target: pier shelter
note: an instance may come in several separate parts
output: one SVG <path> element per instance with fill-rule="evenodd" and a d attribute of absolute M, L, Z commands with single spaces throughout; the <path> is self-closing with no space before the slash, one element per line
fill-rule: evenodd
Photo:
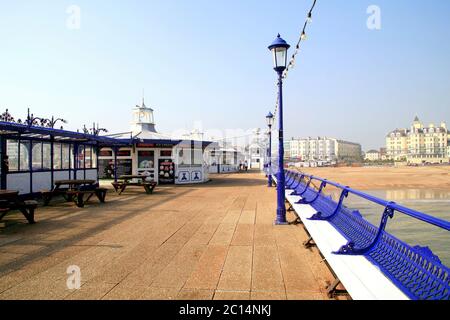
<path fill-rule="evenodd" d="M 141 106 L 137 106 L 133 111 L 132 131 L 108 136 L 98 135 L 102 130 L 94 127 L 90 131 L 84 128 L 83 133 L 53 128 L 58 120 L 34 117 L 28 113 L 28 117 L 23 121 L 14 119 L 7 110 L 0 117 L 0 175 L 1 189 L 18 190 L 21 195 L 37 194 L 42 190 L 51 190 L 56 180 L 81 179 L 98 180 L 104 178 L 117 180 L 122 175 L 146 175 L 148 181 L 154 181 L 160 184 L 179 184 L 202 183 L 208 181 L 209 166 L 205 160 L 206 149 L 215 143 L 195 140 L 171 138 L 156 132 L 153 120 L 153 109 L 146 107 L 143 101 Z"/>
<path fill-rule="evenodd" d="M 3 118 L 0 122 L 0 156 L 1 166 L 0 171 L 1 189 L 18 190 L 20 194 L 34 194 L 43 189 L 52 189 L 55 180 L 76 179 L 85 179 L 98 180 L 98 150 L 104 147 L 118 147 L 126 144 L 120 140 L 96 135 L 51 128 L 46 126 L 41 126 L 36 123 L 15 123 L 12 118 Z M 3 121 L 5 119 L 10 121 Z"/>

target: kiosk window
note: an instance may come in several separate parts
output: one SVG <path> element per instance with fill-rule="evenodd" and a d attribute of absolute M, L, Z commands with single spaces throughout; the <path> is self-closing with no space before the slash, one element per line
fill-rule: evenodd
<path fill-rule="evenodd" d="M 19 148 L 20 148 L 19 152 L 20 156 L 19 170 L 22 171 L 28 171 L 30 170 L 29 165 L 29 158 L 30 142 L 28 141 L 20 141 Z"/>
<path fill-rule="evenodd" d="M 7 152 L 9 167 L 9 171 L 18 171 L 19 169 L 19 162 L 18 141 L 16 140 L 7 140 Z"/>

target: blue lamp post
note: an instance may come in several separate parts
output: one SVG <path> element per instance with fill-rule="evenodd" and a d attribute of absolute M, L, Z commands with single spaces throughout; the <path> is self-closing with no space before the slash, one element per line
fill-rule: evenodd
<path fill-rule="evenodd" d="M 271 157 L 272 153 L 271 146 L 271 130 L 273 123 L 273 115 L 270 111 L 269 113 L 266 117 L 267 124 L 269 129 L 268 134 L 269 143 L 268 154 L 268 168 L 267 166 L 268 172 L 268 187 L 272 187 L 272 181 L 271 162 Z"/>
<path fill-rule="evenodd" d="M 283 128 L 283 110 L 282 89 L 283 73 L 287 65 L 287 50 L 289 49 L 290 45 L 278 35 L 275 40 L 268 48 L 272 53 L 273 57 L 274 69 L 278 75 L 278 99 L 279 117 L 278 115 L 279 123 L 279 146 L 278 167 L 279 169 L 277 175 L 277 215 L 275 224 L 280 225 L 287 224 L 285 202 L 285 184 L 284 163 L 283 159 L 284 155 Z"/>

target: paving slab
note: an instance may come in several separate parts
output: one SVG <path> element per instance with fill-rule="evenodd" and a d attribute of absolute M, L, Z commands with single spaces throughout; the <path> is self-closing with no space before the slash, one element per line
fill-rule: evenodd
<path fill-rule="evenodd" d="M 253 246 L 230 246 L 228 252 L 223 271 L 217 288 L 220 290 L 237 291 L 251 290 L 252 268 L 252 264 Z"/>

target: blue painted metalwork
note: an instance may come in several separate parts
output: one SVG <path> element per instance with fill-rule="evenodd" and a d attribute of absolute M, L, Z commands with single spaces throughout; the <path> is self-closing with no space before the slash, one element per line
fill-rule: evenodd
<path fill-rule="evenodd" d="M 283 156 L 278 156 L 278 165 L 277 188 L 277 211 L 276 224 L 287 224 L 285 202 L 285 180 L 284 167 Z M 278 78 L 279 94 L 279 142 L 278 149 L 279 155 L 284 155 L 283 125 L 283 113 L 282 84 L 282 71 L 278 71 L 279 79 Z"/>
<path fill-rule="evenodd" d="M 309 179 L 307 183 L 305 184 L 303 189 L 301 190 L 303 191 L 298 192 L 298 188 L 296 191 L 295 189 L 295 194 L 293 194 L 291 195 L 302 196 L 310 189 L 309 187 L 312 181 L 311 177 L 309 177 Z"/>
<path fill-rule="evenodd" d="M 270 111 L 266 118 L 268 122 L 269 132 L 269 141 L 268 160 L 269 158 L 268 167 L 268 172 L 270 172 L 271 166 L 272 160 L 271 162 L 272 152 L 272 129 L 273 115 Z M 272 179 L 272 175 L 270 174 L 268 174 L 268 187 L 272 187 L 273 182 Z"/>
<path fill-rule="evenodd" d="M 278 34 L 276 40 L 267 48 L 273 52 L 275 65 L 274 68 L 278 75 L 278 113 L 279 111 L 278 119 L 279 123 L 278 127 L 279 131 L 279 137 L 278 154 L 280 155 L 278 158 L 277 193 L 277 211 L 275 224 L 282 225 L 287 224 L 285 201 L 285 177 L 283 155 L 284 155 L 283 122 L 283 72 L 286 68 L 287 56 L 287 51 L 290 46 Z M 276 51 L 279 50 L 285 50 L 284 61 L 278 61 Z"/>
<path fill-rule="evenodd" d="M 29 126 L 24 124 L 6 122 L 0 121 L 0 131 L 11 132 L 11 136 L 17 133 L 20 136 L 26 134 L 39 134 L 43 136 L 52 136 L 56 138 L 62 137 L 65 138 L 64 142 L 82 141 L 85 145 L 90 143 L 108 146 L 117 145 L 128 145 L 129 139 L 124 140 L 107 137 L 103 136 L 96 136 L 77 132 L 73 132 L 65 130 L 57 129 L 46 127 Z"/>
<path fill-rule="evenodd" d="M 290 46 L 285 40 L 281 38 L 280 34 L 278 34 L 276 39 L 273 42 L 268 48 L 271 51 L 279 49 L 284 49 L 286 52 L 285 51 L 284 61 L 278 61 L 278 58 L 281 58 L 281 56 L 279 57 L 274 52 L 274 69 L 278 74 L 282 74 L 282 73 L 286 68 L 287 62 L 287 51 L 290 47 Z"/>
<path fill-rule="evenodd" d="M 302 183 L 304 176 L 303 174 L 300 174 L 300 178 L 298 179 L 294 179 L 294 180 L 291 186 L 288 186 L 288 189 L 291 189 L 296 190 Z M 291 193 L 291 195 L 295 195 L 295 191 Z M 296 184 L 294 186 L 294 183 L 298 183 Z"/>
<path fill-rule="evenodd" d="M 299 174 L 300 173 L 295 173 L 287 172 L 286 175 L 286 179 L 285 184 L 286 182 L 286 187 L 287 189 L 291 188 L 291 187 L 296 180 L 296 178 Z"/>
<path fill-rule="evenodd" d="M 302 174 L 310 179 L 305 187 L 301 183 L 296 189 L 304 188 L 302 197 L 317 211 L 309 220 L 327 220 L 349 242 L 340 248 L 335 254 L 352 255 L 363 255 L 376 266 L 401 290 L 411 299 L 439 299 L 450 300 L 450 269 L 442 263 L 438 257 L 427 247 L 411 246 L 386 232 L 385 228 L 389 219 L 394 219 L 394 213 L 402 213 L 421 221 L 434 225 L 450 232 L 450 222 L 405 207 L 395 203 L 384 200 L 340 184 L 324 179 L 310 175 Z M 350 193 L 384 207 L 379 227 L 373 225 L 363 218 L 359 211 L 350 209 L 344 206 L 344 200 Z M 320 189 L 316 190 L 310 186 L 312 180 L 321 181 L 324 188 L 326 183 L 342 190 L 337 204 L 330 196 L 325 195 Z M 291 171 L 286 173 L 292 175 Z"/>
<path fill-rule="evenodd" d="M 316 192 L 312 192 L 312 197 L 310 200 L 306 195 L 297 203 L 302 204 L 311 204 L 317 200 L 317 199 L 320 195 L 325 187 L 327 183 L 326 181 L 322 181 L 319 190 Z M 308 190 L 312 190 L 314 189 L 310 189 Z"/>

